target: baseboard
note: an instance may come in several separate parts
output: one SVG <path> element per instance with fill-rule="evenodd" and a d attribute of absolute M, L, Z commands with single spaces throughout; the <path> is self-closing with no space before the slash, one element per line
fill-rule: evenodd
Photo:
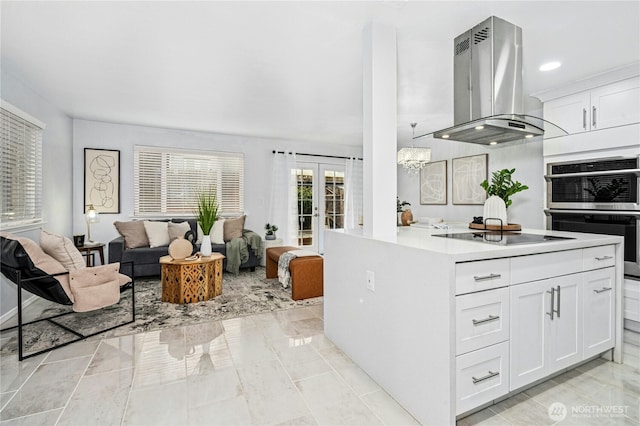
<path fill-rule="evenodd" d="M 8 321 L 14 317 L 15 316 L 17 316 L 18 311 L 17 306 L 16 306 L 1 316 L 0 317 L 0 326 L 4 325 L 4 323 Z M 38 299 L 38 297 L 34 295 L 23 301 L 23 309 L 33 303 Z"/>

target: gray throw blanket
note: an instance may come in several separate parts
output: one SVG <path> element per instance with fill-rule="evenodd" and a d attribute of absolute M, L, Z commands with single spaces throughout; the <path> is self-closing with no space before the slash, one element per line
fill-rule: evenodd
<path fill-rule="evenodd" d="M 249 257 L 249 251 L 248 246 L 250 246 L 254 253 L 258 258 L 262 257 L 264 247 L 262 239 L 259 235 L 252 231 L 244 229 L 242 238 L 235 238 L 226 243 L 226 258 L 227 262 L 226 271 L 237 275 L 239 272 L 240 265 L 248 261 Z"/>

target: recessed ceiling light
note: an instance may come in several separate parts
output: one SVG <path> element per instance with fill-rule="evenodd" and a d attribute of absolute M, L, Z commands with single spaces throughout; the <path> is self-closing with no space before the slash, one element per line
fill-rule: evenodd
<path fill-rule="evenodd" d="M 480 130 L 484 129 L 484 126 L 482 125 L 477 126 L 475 128 L 476 130 Z"/>
<path fill-rule="evenodd" d="M 539 68 L 540 71 L 548 71 L 556 69 L 560 67 L 561 65 L 561 63 L 557 61 L 552 61 L 554 62 L 549 62 L 542 65 Z"/>
<path fill-rule="evenodd" d="M 532 134 L 528 134 L 524 137 L 527 138 L 531 138 L 534 136 Z"/>
<path fill-rule="evenodd" d="M 497 141 L 492 141 L 491 140 L 490 145 L 497 145 Z"/>
<path fill-rule="evenodd" d="M 449 138 L 449 135 L 448 134 L 444 134 L 443 136 L 442 134 L 442 138 L 446 138 L 444 139 Z"/>

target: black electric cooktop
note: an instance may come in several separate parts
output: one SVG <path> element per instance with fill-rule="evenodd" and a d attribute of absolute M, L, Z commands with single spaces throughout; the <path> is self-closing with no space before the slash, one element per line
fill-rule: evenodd
<path fill-rule="evenodd" d="M 498 245 L 510 245 L 529 244 L 549 242 L 572 239 L 575 238 L 546 235 L 532 234 L 517 232 L 483 231 L 475 232 L 452 233 L 442 234 L 433 234 L 431 236 L 487 243 Z"/>

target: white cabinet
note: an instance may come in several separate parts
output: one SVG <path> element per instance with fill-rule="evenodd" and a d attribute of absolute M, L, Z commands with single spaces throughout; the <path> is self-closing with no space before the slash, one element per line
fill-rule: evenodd
<path fill-rule="evenodd" d="M 559 126 L 570 134 L 573 134 L 615 127 L 640 122 L 640 78 L 631 78 L 582 92 L 577 93 L 548 101 L 544 103 L 544 119 Z"/>
<path fill-rule="evenodd" d="M 583 336 L 585 358 L 598 354 L 614 346 L 615 332 L 614 316 L 615 308 L 614 286 L 615 272 L 613 267 L 593 271 L 584 275 L 583 294 L 584 332 Z"/>
<path fill-rule="evenodd" d="M 510 287 L 511 332 L 510 351 L 510 389 L 514 390 L 582 360 L 581 306 L 580 299 L 581 275 L 580 273 L 517 285 Z"/>
<path fill-rule="evenodd" d="M 474 293 L 456 297 L 456 355 L 458 355 L 509 340 L 509 290 L 507 286 L 503 288 Z"/>

